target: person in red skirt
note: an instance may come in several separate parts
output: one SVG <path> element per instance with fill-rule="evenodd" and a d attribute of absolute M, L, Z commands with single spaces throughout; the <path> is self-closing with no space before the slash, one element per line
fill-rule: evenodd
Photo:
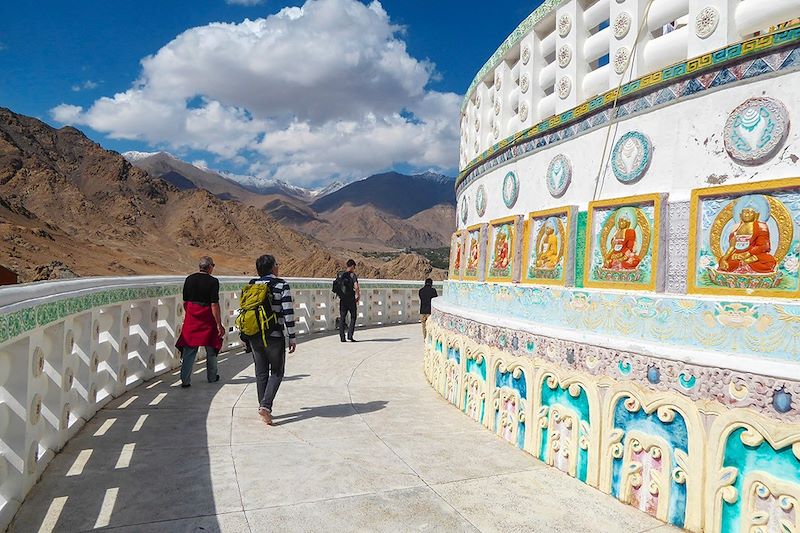
<path fill-rule="evenodd" d="M 217 356 L 222 346 L 225 329 L 222 324 L 219 303 L 219 280 L 211 275 L 215 266 L 212 258 L 205 256 L 200 259 L 199 271 L 188 276 L 184 282 L 183 293 L 185 316 L 180 336 L 175 345 L 182 353 L 181 380 L 181 387 L 185 388 L 190 387 L 193 366 L 200 346 L 204 347 L 206 352 L 207 382 L 216 382 L 220 380 L 217 368 Z"/>

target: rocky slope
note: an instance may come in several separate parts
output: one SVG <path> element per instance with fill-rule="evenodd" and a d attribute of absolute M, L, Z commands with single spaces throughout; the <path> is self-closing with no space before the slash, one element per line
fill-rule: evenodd
<path fill-rule="evenodd" d="M 183 273 L 195 269 L 198 257 L 207 254 L 214 255 L 218 274 L 251 274 L 255 255 L 271 252 L 280 259 L 283 275 L 330 277 L 343 263 L 344 257 L 332 253 L 317 240 L 285 227 L 261 209 L 235 201 L 223 200 L 203 188 L 182 190 L 133 166 L 117 153 L 105 150 L 74 128 L 55 129 L 37 120 L 0 108 L 0 263 L 19 273 L 22 281 L 74 275 L 106 275 Z M 374 265 L 376 277 L 397 271 L 396 267 Z M 417 271 L 400 270 L 415 278 L 424 276 L 425 264 Z"/>

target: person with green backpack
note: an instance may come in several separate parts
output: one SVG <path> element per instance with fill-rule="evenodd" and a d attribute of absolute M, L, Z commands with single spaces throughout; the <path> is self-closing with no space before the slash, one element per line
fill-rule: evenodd
<path fill-rule="evenodd" d="M 259 277 L 250 281 L 242 290 L 239 313 L 236 319 L 236 324 L 244 340 L 250 347 L 254 359 L 259 406 L 258 414 L 267 425 L 272 425 L 272 415 L 273 403 L 284 375 L 287 339 L 289 354 L 296 350 L 296 340 L 293 301 L 289 284 L 278 276 L 278 265 L 273 255 L 263 255 L 256 260 L 256 267 Z"/>

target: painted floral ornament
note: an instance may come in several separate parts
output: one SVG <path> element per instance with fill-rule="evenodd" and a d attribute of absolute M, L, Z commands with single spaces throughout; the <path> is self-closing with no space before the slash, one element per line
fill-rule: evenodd
<path fill-rule="evenodd" d="M 571 182 L 573 170 L 570 160 L 564 154 L 558 154 L 549 164 L 546 176 L 546 182 L 548 190 L 553 197 L 558 198 L 564 195 Z"/>
<path fill-rule="evenodd" d="M 516 173 L 512 172 L 508 172 L 503 180 L 502 197 L 507 208 L 512 208 L 515 204 L 519 195 L 519 182 Z"/>
<path fill-rule="evenodd" d="M 641 132 L 633 131 L 625 134 L 617 141 L 612 152 L 611 161 L 611 167 L 618 181 L 625 184 L 635 183 L 646 173 L 652 158 L 653 147 L 649 138 Z"/>
<path fill-rule="evenodd" d="M 484 185 L 480 185 L 477 190 L 476 196 L 475 200 L 476 212 L 479 217 L 483 217 L 485 214 L 488 200 L 486 191 Z"/>
<path fill-rule="evenodd" d="M 621 47 L 615 52 L 613 60 L 613 66 L 615 73 L 620 75 L 624 73 L 628 66 L 629 58 L 629 50 L 625 47 Z"/>
<path fill-rule="evenodd" d="M 724 140 L 726 149 L 731 158 L 738 163 L 745 165 L 755 165 L 763 163 L 772 158 L 784 144 L 788 135 L 790 127 L 790 121 L 787 109 L 779 100 L 772 98 L 760 97 L 747 100 L 735 109 L 727 119 L 724 132 Z"/>

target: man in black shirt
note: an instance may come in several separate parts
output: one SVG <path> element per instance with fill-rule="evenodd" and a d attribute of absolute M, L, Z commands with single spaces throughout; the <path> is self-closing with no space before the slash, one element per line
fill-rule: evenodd
<path fill-rule="evenodd" d="M 217 355 L 221 349 L 225 330 L 222 324 L 219 303 L 219 280 L 211 275 L 215 266 L 212 257 L 201 257 L 199 264 L 199 271 L 188 276 L 184 282 L 183 291 L 184 320 L 176 347 L 182 351 L 181 381 L 184 388 L 190 386 L 193 365 L 200 347 L 205 347 L 207 363 L 207 381 L 212 382 L 220 381 L 217 371 Z"/>
<path fill-rule="evenodd" d="M 356 264 L 354 260 L 351 259 L 347 261 L 347 270 L 338 274 L 334 284 L 334 291 L 340 299 L 340 307 L 339 330 L 341 342 L 345 342 L 345 323 L 348 313 L 350 317 L 348 324 L 347 339 L 355 343 L 354 335 L 354 331 L 357 314 L 357 306 L 360 299 L 360 288 L 355 270 Z"/>
<path fill-rule="evenodd" d="M 438 293 L 433 286 L 433 280 L 430 278 L 426 278 L 424 287 L 419 290 L 420 306 L 420 321 L 422 325 L 423 335 L 424 340 L 426 337 L 426 324 L 431 312 L 431 302 L 433 298 L 438 297 Z"/>

